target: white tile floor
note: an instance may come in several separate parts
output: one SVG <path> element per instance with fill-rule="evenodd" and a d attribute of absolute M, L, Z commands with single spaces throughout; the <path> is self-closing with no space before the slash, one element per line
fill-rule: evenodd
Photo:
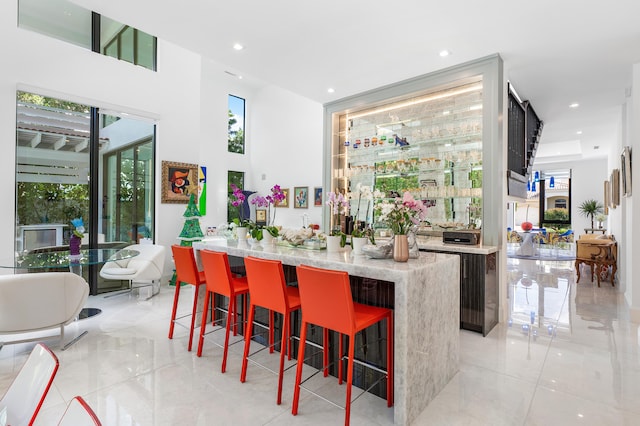
<path fill-rule="evenodd" d="M 420 425 L 632 425 L 640 423 L 640 373 L 638 325 L 629 322 L 628 309 L 621 294 L 606 282 L 600 288 L 586 280 L 576 286 L 573 262 L 559 262 L 510 259 L 508 269 L 511 321 L 497 326 L 486 338 L 476 333 L 461 331 L 461 370 L 413 424 Z M 94 409 L 105 425 L 290 425 L 343 424 L 343 411 L 303 392 L 298 417 L 290 415 L 294 369 L 286 372 L 282 406 L 275 405 L 276 376 L 250 364 L 246 384 L 239 383 L 242 344 L 231 346 L 226 374 L 220 374 L 221 348 L 205 342 L 203 358 L 195 357 L 196 341 L 192 352 L 186 352 L 188 331 L 178 327 L 173 341 L 167 338 L 173 287 L 163 287 L 161 294 L 146 302 L 130 295 L 112 298 L 90 297 L 88 306 L 99 307 L 105 312 L 98 316 L 68 326 L 68 338 L 87 329 L 90 333 L 65 352 L 60 350 L 56 340 L 47 342 L 60 358 L 60 369 L 36 423 L 40 425 L 56 424 L 68 401 L 75 395 L 82 395 Z M 393 414 L 382 399 L 367 394 L 353 404 L 352 425 L 392 425 Z M 0 352 L 0 393 L 6 388 L 30 351 L 32 344 L 6 345 Z M 320 376 L 312 382 L 335 400 L 342 402 L 344 388 Z M 188 310 L 190 287 L 185 287 L 182 310 Z M 272 361 L 278 357 L 264 355 Z"/>

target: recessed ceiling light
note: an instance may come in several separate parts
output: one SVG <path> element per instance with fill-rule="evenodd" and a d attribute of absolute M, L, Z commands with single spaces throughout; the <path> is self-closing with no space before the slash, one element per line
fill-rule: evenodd
<path fill-rule="evenodd" d="M 336 90 L 332 88 L 328 88 L 327 91 L 329 93 L 334 93 L 335 91 Z"/>
<path fill-rule="evenodd" d="M 238 79 L 243 79 L 243 76 L 242 75 L 238 75 Z"/>
<path fill-rule="evenodd" d="M 571 108 L 575 108 L 579 107 L 579 103 L 575 102 L 573 103 L 572 103 L 568 106 Z"/>
<path fill-rule="evenodd" d="M 243 50 L 244 48 L 244 46 L 243 45 L 239 43 L 235 43 L 233 46 L 234 49 L 240 51 L 238 50 Z"/>
<path fill-rule="evenodd" d="M 580 130 L 576 132 L 577 135 L 581 135 L 583 132 Z"/>
<path fill-rule="evenodd" d="M 440 51 L 439 54 L 440 57 L 446 57 L 450 55 L 451 53 L 451 51 L 445 49 L 445 50 Z"/>

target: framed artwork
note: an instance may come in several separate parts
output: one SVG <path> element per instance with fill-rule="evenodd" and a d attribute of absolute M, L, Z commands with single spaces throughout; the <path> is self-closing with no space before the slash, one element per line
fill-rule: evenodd
<path fill-rule="evenodd" d="M 267 211 L 264 209 L 256 209 L 256 224 L 262 226 L 266 226 L 267 222 Z"/>
<path fill-rule="evenodd" d="M 308 208 L 308 187 L 294 187 L 294 208 Z"/>
<path fill-rule="evenodd" d="M 631 196 L 632 178 L 632 172 L 631 149 L 628 145 L 623 150 L 621 157 L 621 178 L 622 194 L 625 198 Z"/>
<path fill-rule="evenodd" d="M 194 194 L 197 198 L 199 183 L 198 165 L 194 164 L 165 161 L 162 161 L 162 187 L 161 202 L 166 203 L 187 204 L 191 195 Z"/>
<path fill-rule="evenodd" d="M 281 190 L 284 194 L 284 200 L 275 204 L 275 207 L 281 207 L 288 208 L 289 206 L 289 189 L 287 188 L 281 188 Z"/>
<path fill-rule="evenodd" d="M 610 179 L 611 185 L 611 206 L 614 208 L 620 204 L 620 174 L 619 169 L 613 169 L 611 175 Z"/>
<path fill-rule="evenodd" d="M 314 206 L 321 206 L 323 205 L 322 200 L 323 190 L 322 192 L 322 187 L 315 187 L 314 190 Z"/>
<path fill-rule="evenodd" d="M 604 214 L 607 215 L 609 214 L 608 210 L 611 202 L 610 199 L 610 185 L 609 181 L 604 181 Z"/>

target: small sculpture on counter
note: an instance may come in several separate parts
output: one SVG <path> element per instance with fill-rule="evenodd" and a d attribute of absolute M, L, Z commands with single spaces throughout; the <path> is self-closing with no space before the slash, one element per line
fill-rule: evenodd
<path fill-rule="evenodd" d="M 371 258 L 378 259 L 389 259 L 393 258 L 394 239 L 392 234 L 392 238 L 384 243 L 369 244 L 362 247 L 362 252 Z M 419 257 L 419 249 L 416 237 L 415 227 L 411 231 L 407 233 L 409 248 L 409 259 L 415 259 Z"/>

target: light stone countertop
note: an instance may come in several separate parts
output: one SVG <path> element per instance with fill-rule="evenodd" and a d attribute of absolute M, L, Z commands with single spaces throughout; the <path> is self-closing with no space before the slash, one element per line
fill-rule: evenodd
<path fill-rule="evenodd" d="M 405 263 L 396 262 L 391 259 L 371 259 L 364 255 L 352 256 L 350 247 L 346 247 L 335 253 L 329 253 L 325 250 L 312 250 L 267 244 L 252 247 L 245 242 L 239 244 L 229 243 L 224 238 L 193 243 L 194 250 L 208 249 L 227 252 L 231 256 L 243 257 L 251 256 L 280 261 L 284 264 L 294 266 L 302 264 L 323 268 L 345 271 L 351 275 L 394 282 L 394 423 L 400 425 L 410 425 L 459 370 L 460 279 L 460 259 L 457 255 L 445 253 L 421 252 L 418 259 L 410 259 Z"/>

